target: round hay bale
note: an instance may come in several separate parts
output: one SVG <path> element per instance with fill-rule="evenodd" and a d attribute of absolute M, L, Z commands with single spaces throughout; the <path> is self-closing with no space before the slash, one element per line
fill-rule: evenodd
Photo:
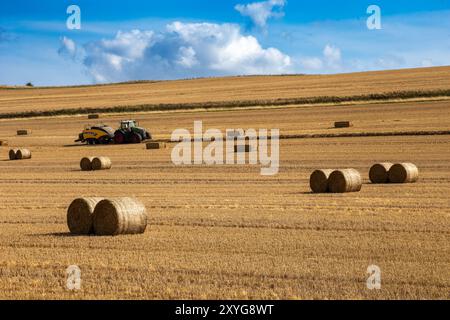
<path fill-rule="evenodd" d="M 103 170 L 110 169 L 112 165 L 110 158 L 106 157 L 95 157 L 92 161 L 92 170 Z"/>
<path fill-rule="evenodd" d="M 166 148 L 166 144 L 163 142 L 148 142 L 146 145 L 146 149 L 152 150 L 153 149 L 162 149 Z"/>
<path fill-rule="evenodd" d="M 344 169 L 340 170 L 336 170 L 331 173 L 329 177 L 328 182 L 330 192 L 335 193 L 357 192 L 361 190 L 362 186 L 362 179 L 360 174 L 357 170 L 353 169 Z"/>
<path fill-rule="evenodd" d="M 411 163 L 398 163 L 400 164 L 395 164 L 390 168 L 389 173 L 389 181 L 392 183 L 412 183 L 416 182 L 419 178 L 419 171 L 416 165 L 415 165 Z"/>
<path fill-rule="evenodd" d="M 310 186 L 311 190 L 315 193 L 324 193 L 328 192 L 328 180 L 330 175 L 333 171 L 333 169 L 318 169 L 320 170 L 316 170 L 311 174 L 310 179 Z"/>
<path fill-rule="evenodd" d="M 103 198 L 91 197 L 87 197 L 85 198 L 80 198 L 73 200 L 68 208 L 67 213 L 67 224 L 69 229 L 72 234 L 93 234 L 93 214 L 95 207 Z"/>
<path fill-rule="evenodd" d="M 9 159 L 12 160 L 16 160 L 17 154 L 18 149 L 11 149 L 9 152 Z"/>
<path fill-rule="evenodd" d="M 349 121 L 338 121 L 334 123 L 335 128 L 347 128 L 351 127 L 351 122 Z"/>
<path fill-rule="evenodd" d="M 89 171 L 93 170 L 92 166 L 92 162 L 94 158 L 95 157 L 85 157 L 81 159 L 80 163 L 80 167 L 82 171 Z"/>
<path fill-rule="evenodd" d="M 375 184 L 379 184 L 388 183 L 389 181 L 389 172 L 390 168 L 394 165 L 391 163 L 378 163 L 373 165 L 370 169 L 369 174 L 370 181 Z"/>
<path fill-rule="evenodd" d="M 147 225 L 147 215 L 145 206 L 139 201 L 132 198 L 125 197 L 123 198 L 106 199 L 99 202 L 95 208 L 93 219 L 94 230 L 95 234 L 100 235 L 138 234 L 144 233 Z"/>
<path fill-rule="evenodd" d="M 23 159 L 30 159 L 31 157 L 31 151 L 27 149 L 18 149 L 16 153 L 16 159 L 22 160 Z"/>

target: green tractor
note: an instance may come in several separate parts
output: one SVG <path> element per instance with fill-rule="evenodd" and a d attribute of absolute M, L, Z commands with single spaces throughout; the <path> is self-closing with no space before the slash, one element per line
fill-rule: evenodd
<path fill-rule="evenodd" d="M 125 120 L 120 122 L 120 128 L 115 131 L 114 136 L 114 140 L 115 144 L 136 143 L 140 143 L 145 140 L 152 139 L 151 135 L 148 131 L 143 128 L 139 127 L 137 122 L 134 120 Z"/>

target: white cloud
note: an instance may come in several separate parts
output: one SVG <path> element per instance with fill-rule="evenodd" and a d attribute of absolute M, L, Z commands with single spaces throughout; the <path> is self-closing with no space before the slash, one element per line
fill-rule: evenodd
<path fill-rule="evenodd" d="M 286 3 L 286 0 L 266 0 L 268 1 L 257 2 L 246 4 L 239 4 L 235 6 L 235 9 L 243 16 L 249 17 L 253 24 L 261 28 L 266 28 L 267 22 L 270 18 L 276 18 L 283 17 L 284 15 L 283 9 Z"/>
<path fill-rule="evenodd" d="M 75 58 L 77 54 L 77 48 L 76 44 L 73 40 L 65 36 L 61 38 L 61 45 L 58 51 L 59 54 L 71 58 Z"/>
<path fill-rule="evenodd" d="M 339 66 L 341 62 L 341 50 L 338 48 L 334 46 L 327 44 L 324 49 L 323 52 L 324 59 L 326 63 L 329 67 L 335 68 L 339 67 Z"/>
<path fill-rule="evenodd" d="M 96 82 L 108 82 L 147 79 L 170 79 L 209 76 L 288 73 L 292 71 L 292 63 L 290 57 L 275 48 L 263 48 L 255 37 L 243 35 L 240 30 L 239 26 L 231 24 L 189 23 L 175 22 L 166 26 L 166 31 L 159 33 L 149 31 L 133 30 L 129 32 L 118 32 L 113 39 L 91 42 L 85 45 L 83 63 L 89 73 Z M 66 39 L 63 43 L 64 51 L 73 52 L 71 42 Z"/>

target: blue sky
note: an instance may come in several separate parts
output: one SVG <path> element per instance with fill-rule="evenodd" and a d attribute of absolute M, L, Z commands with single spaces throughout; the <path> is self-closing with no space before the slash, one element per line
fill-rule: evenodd
<path fill-rule="evenodd" d="M 0 84 L 23 84 L 30 81 L 37 85 L 67 85 L 151 79 L 168 79 L 245 74 L 310 73 L 333 73 L 429 66 L 450 65 L 450 0 L 394 0 L 369 1 L 361 0 L 335 1 L 255 0 L 217 1 L 195 0 L 187 1 L 173 0 L 159 1 L 51 0 L 30 1 L 19 0 L 0 2 Z M 81 8 L 81 30 L 70 30 L 66 28 L 67 7 L 74 4 Z M 381 30 L 368 30 L 366 21 L 370 15 L 366 11 L 370 5 L 377 5 L 381 10 Z"/>

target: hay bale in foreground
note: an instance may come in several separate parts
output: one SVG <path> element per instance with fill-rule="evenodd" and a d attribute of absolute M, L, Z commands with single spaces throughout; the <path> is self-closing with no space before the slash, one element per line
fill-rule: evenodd
<path fill-rule="evenodd" d="M 106 157 L 95 157 L 92 161 L 92 170 L 106 170 L 111 168 L 112 164 L 110 158 Z"/>
<path fill-rule="evenodd" d="M 84 235 L 93 233 L 93 214 L 95 207 L 103 198 L 91 197 L 84 198 L 78 198 L 73 201 L 68 208 L 67 213 L 67 224 L 69 229 L 72 234 Z"/>
<path fill-rule="evenodd" d="M 392 183 L 413 183 L 419 180 L 419 171 L 416 165 L 415 165 L 411 163 L 397 163 L 399 164 L 395 164 L 390 168 L 389 173 L 389 181 Z"/>
<path fill-rule="evenodd" d="M 357 170 L 353 169 L 344 169 L 340 170 L 336 170 L 331 173 L 328 180 L 329 191 L 333 193 L 360 192 L 362 186 L 362 179 L 360 174 Z"/>
<path fill-rule="evenodd" d="M 370 181 L 375 184 L 379 184 L 388 183 L 389 181 L 389 172 L 390 168 L 394 165 L 391 163 L 376 163 L 370 168 L 369 175 Z"/>
<path fill-rule="evenodd" d="M 99 114 L 89 114 L 88 117 L 88 119 L 99 119 L 100 115 L 99 117 Z"/>
<path fill-rule="evenodd" d="M 8 141 L 4 140 L 0 140 L 0 146 L 8 146 Z"/>
<path fill-rule="evenodd" d="M 334 127 L 337 128 L 347 128 L 351 127 L 351 122 L 349 121 L 338 121 L 334 123 Z"/>
<path fill-rule="evenodd" d="M 324 193 L 328 192 L 328 181 L 330 174 L 335 170 L 331 169 L 318 169 L 320 170 L 316 170 L 311 174 L 310 179 L 310 186 L 311 190 L 315 193 Z"/>
<path fill-rule="evenodd" d="M 166 147 L 166 143 L 164 142 L 149 142 L 147 143 L 146 144 L 146 149 L 165 149 Z"/>
<path fill-rule="evenodd" d="M 234 152 L 236 153 L 241 152 L 245 152 L 247 153 L 252 151 L 252 149 L 251 145 L 248 144 L 242 145 L 239 144 L 234 146 Z"/>
<path fill-rule="evenodd" d="M 21 136 L 22 135 L 26 135 L 31 134 L 31 130 L 21 129 L 22 130 L 17 130 L 17 135 Z"/>
<path fill-rule="evenodd" d="M 16 156 L 18 149 L 14 148 L 16 149 L 11 149 L 9 152 L 9 159 L 12 160 L 16 160 L 17 154 Z"/>
<path fill-rule="evenodd" d="M 95 208 L 93 218 L 94 234 L 101 235 L 137 234 L 144 233 L 147 225 L 147 215 L 145 206 L 139 201 L 132 198 L 124 197 L 122 198 L 106 199 L 99 202 Z"/>
<path fill-rule="evenodd" d="M 16 155 L 16 159 L 19 160 L 27 159 L 31 159 L 32 155 L 31 156 L 31 151 L 27 149 L 23 149 L 21 148 L 17 150 Z"/>
<path fill-rule="evenodd" d="M 95 157 L 83 157 L 80 162 L 80 167 L 82 171 L 89 171 L 93 170 L 92 166 L 92 162 L 94 158 Z"/>

